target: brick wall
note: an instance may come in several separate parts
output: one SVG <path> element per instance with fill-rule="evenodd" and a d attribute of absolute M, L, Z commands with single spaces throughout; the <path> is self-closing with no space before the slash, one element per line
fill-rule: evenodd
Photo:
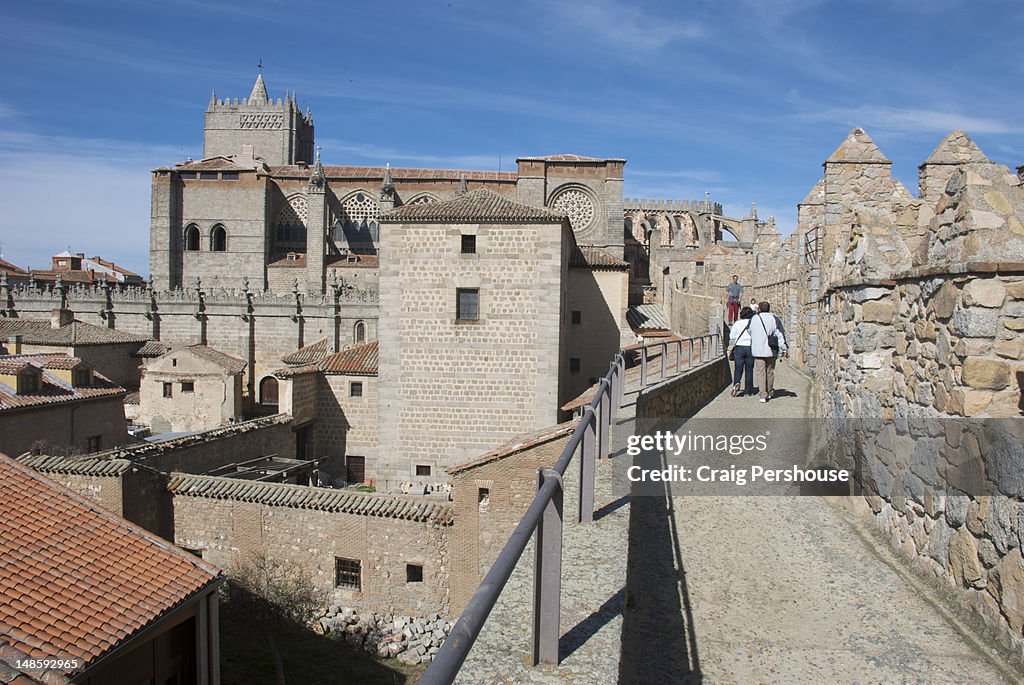
<path fill-rule="evenodd" d="M 121 395 L 110 398 L 91 399 L 80 403 L 72 403 L 0 413 L 0 451 L 13 457 L 29 451 L 35 441 L 44 441 L 55 446 L 71 446 L 82 452 L 87 452 L 90 437 L 99 436 L 102 450 L 130 443 Z"/>

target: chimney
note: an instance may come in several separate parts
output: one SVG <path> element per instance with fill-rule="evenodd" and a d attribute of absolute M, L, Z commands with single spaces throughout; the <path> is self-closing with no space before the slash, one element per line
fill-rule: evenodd
<path fill-rule="evenodd" d="M 51 329 L 58 329 L 73 322 L 74 320 L 74 312 L 68 309 L 63 308 L 59 308 L 51 310 Z"/>

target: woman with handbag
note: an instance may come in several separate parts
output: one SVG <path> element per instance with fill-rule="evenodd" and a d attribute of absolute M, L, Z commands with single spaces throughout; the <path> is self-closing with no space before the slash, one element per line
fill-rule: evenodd
<path fill-rule="evenodd" d="M 754 315 L 752 319 L 751 336 L 751 351 L 756 362 L 756 374 L 760 388 L 760 402 L 768 402 L 773 392 L 776 359 L 779 354 L 786 356 L 788 348 L 783 331 L 776 324 L 776 317 L 770 313 L 770 306 L 768 302 L 760 302 L 759 307 L 759 313 Z"/>
<path fill-rule="evenodd" d="M 734 361 L 734 382 L 731 396 L 754 395 L 753 377 L 754 369 L 754 360 L 751 354 L 751 340 L 750 327 L 754 313 L 750 307 L 745 307 L 740 311 L 739 318 L 731 327 L 730 333 L 728 358 Z M 745 388 L 741 391 L 740 380 L 743 375 L 745 382 Z"/>

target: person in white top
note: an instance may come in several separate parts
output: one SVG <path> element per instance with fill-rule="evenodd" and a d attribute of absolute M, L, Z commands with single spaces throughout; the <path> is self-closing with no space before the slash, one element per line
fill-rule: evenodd
<path fill-rule="evenodd" d="M 734 366 L 734 382 L 732 392 L 732 396 L 748 395 L 752 396 L 754 392 L 753 378 L 754 370 L 754 359 L 751 353 L 751 340 L 750 327 L 754 313 L 752 309 L 744 306 L 739 315 L 739 319 L 731 325 L 729 342 L 733 352 Z M 745 386 L 742 392 L 740 384 L 741 377 L 745 378 Z"/>
<path fill-rule="evenodd" d="M 788 348 L 784 333 L 776 324 L 776 317 L 770 313 L 770 306 L 768 302 L 760 302 L 759 307 L 759 313 L 755 314 L 750 327 L 751 339 L 751 352 L 755 360 L 755 373 L 760 389 L 760 402 L 767 402 L 771 397 L 774 387 L 774 373 L 777 355 L 787 356 Z"/>

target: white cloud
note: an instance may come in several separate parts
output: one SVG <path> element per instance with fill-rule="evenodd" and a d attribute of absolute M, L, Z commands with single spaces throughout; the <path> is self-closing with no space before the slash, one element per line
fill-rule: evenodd
<path fill-rule="evenodd" d="M 1024 128 L 1018 123 L 988 117 L 966 115 L 953 111 L 864 105 L 850 108 L 832 108 L 797 115 L 797 120 L 813 122 L 828 122 L 861 127 L 867 130 L 878 129 L 900 134 L 929 133 L 946 133 L 961 128 L 969 134 L 1012 134 L 1024 132 Z"/>
<path fill-rule="evenodd" d="M 560 31 L 577 29 L 585 33 L 595 45 L 610 44 L 636 52 L 645 53 L 659 50 L 673 43 L 692 41 L 701 37 L 705 32 L 697 21 L 683 21 L 661 14 L 656 16 L 644 10 L 636 4 L 627 4 L 609 0 L 593 0 L 586 2 L 564 1 L 544 4 L 553 14 Z"/>

